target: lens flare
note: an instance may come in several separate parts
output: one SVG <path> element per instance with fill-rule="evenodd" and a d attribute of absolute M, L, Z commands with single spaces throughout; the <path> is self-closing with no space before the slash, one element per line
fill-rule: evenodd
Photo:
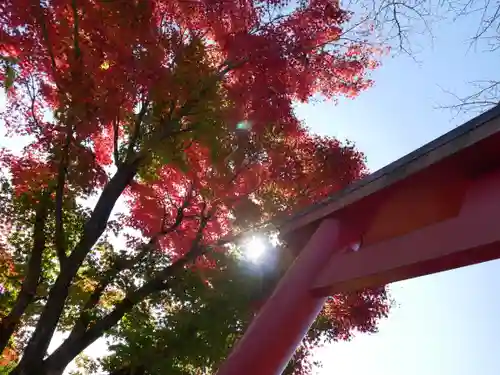
<path fill-rule="evenodd" d="M 255 262 L 256 262 L 261 258 L 265 251 L 267 247 L 266 243 L 263 238 L 257 237 L 252 237 L 244 246 L 245 255 L 250 261 Z"/>

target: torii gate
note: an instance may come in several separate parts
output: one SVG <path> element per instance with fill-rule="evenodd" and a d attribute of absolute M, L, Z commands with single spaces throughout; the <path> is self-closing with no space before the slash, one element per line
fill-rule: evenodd
<path fill-rule="evenodd" d="M 222 375 L 280 375 L 329 295 L 370 286 L 377 286 L 500 258 L 500 105 L 459 127 L 303 212 L 278 226 L 281 235 L 298 256 L 217 374 Z"/>

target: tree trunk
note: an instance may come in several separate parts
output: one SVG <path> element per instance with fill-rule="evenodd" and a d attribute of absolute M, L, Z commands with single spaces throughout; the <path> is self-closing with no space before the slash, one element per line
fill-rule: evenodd
<path fill-rule="evenodd" d="M 91 337 L 85 333 L 76 337 L 71 335 L 48 357 L 44 361 L 44 368 L 48 375 L 61 375 L 65 369 L 73 360 L 99 337 Z"/>
<path fill-rule="evenodd" d="M 21 289 L 17 297 L 13 307 L 9 314 L 3 318 L 0 324 L 0 354 L 7 347 L 10 339 L 17 327 L 23 314 L 35 296 L 39 278 L 41 273 L 41 267 L 42 257 L 45 246 L 45 238 L 44 229 L 48 213 L 47 210 L 46 197 L 42 197 L 41 201 L 36 210 L 33 237 L 33 247 L 29 258 L 28 265 Z"/>
<path fill-rule="evenodd" d="M 100 337 L 108 330 L 118 323 L 123 316 L 132 309 L 135 304 L 140 301 L 146 296 L 157 290 L 161 290 L 161 283 L 156 283 L 150 282 L 141 288 L 134 295 L 135 298 L 126 298 L 119 303 L 113 311 L 98 321 L 86 331 L 81 334 L 77 334 L 73 335 L 74 331 L 45 361 L 45 367 L 52 369 L 50 375 L 59 375 L 58 371 L 63 371 L 74 358 Z"/>
<path fill-rule="evenodd" d="M 12 374 L 27 375 L 39 374 L 43 366 L 43 360 L 64 307 L 71 283 L 73 279 L 85 258 L 106 228 L 108 219 L 117 200 L 133 179 L 138 170 L 138 162 L 131 165 L 122 165 L 103 190 L 90 218 L 85 225 L 81 239 L 63 265 L 54 285 L 50 291 L 47 302 L 34 331 L 24 351 L 20 362 Z"/>

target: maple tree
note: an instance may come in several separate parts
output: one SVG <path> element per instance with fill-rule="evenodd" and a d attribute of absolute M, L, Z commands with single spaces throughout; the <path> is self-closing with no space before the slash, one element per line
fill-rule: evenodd
<path fill-rule="evenodd" d="M 343 26 L 351 16 L 332 0 L 309 0 L 293 4 L 284 0 L 250 1 L 173 1 L 5 0 L 0 5 L 0 76 L 7 94 L 7 107 L 2 116 L 7 133 L 28 142 L 19 154 L 5 148 L 0 155 L 0 163 L 6 172 L 2 209 L 9 213 L 1 232 L 5 247 L 13 262 L 13 275 L 6 280 L 9 307 L 0 325 L 0 348 L 7 347 L 14 337 L 23 354 L 12 374 L 60 374 L 85 348 L 118 325 L 137 307 L 155 298 L 165 298 L 194 271 L 206 283 L 205 271 L 217 268 L 216 254 L 226 252 L 228 240 L 280 214 L 289 214 L 361 177 L 365 173 L 362 156 L 352 147 L 331 139 L 312 136 L 294 115 L 293 104 L 318 94 L 324 97 L 353 96 L 371 85 L 366 73 L 377 65 L 375 51 L 364 43 L 344 37 Z M 69 335 L 52 354 L 46 352 L 56 329 Z M 380 311 L 363 314 L 365 323 L 372 327 Z M 340 306 L 334 298 L 329 305 L 334 312 Z M 371 291 L 374 298 L 384 291 Z"/>

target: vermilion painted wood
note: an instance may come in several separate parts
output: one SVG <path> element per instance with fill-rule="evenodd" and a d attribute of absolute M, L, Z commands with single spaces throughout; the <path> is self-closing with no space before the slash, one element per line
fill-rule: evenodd
<path fill-rule="evenodd" d="M 310 280 L 314 280 L 317 275 L 335 250 L 340 251 L 355 239 L 352 234 L 345 228 L 341 228 L 337 220 L 325 219 L 319 226 L 297 259 L 292 265 L 278 285 L 275 291 L 251 324 L 244 336 L 237 344 L 232 353 L 220 369 L 217 375 L 270 375 L 281 374 L 291 356 L 321 309 L 326 299 L 313 296 L 310 290 Z M 330 244 L 327 248 L 324 243 Z"/>
<path fill-rule="evenodd" d="M 319 276 L 313 287 L 318 295 L 325 295 L 359 289 L 364 287 L 382 285 L 402 280 L 492 260 L 500 257 L 500 169 L 476 178 L 470 182 L 457 216 L 429 225 L 404 235 L 363 247 L 357 252 L 334 255 Z M 412 215 L 411 211 L 406 214 Z"/>

